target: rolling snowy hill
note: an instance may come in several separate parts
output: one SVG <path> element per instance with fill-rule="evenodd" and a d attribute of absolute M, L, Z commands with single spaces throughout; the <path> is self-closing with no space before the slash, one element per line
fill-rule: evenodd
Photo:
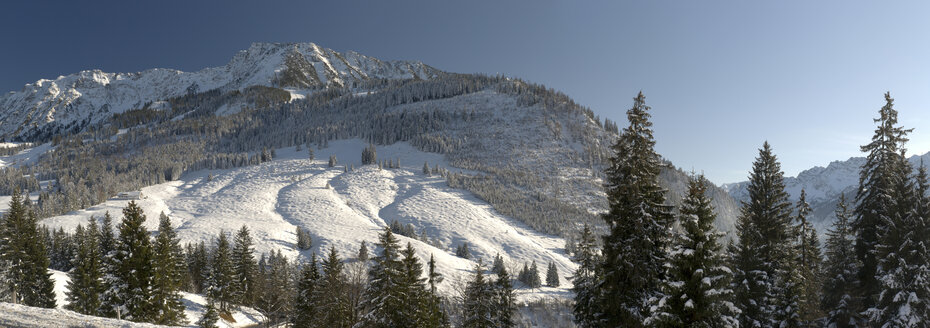
<path fill-rule="evenodd" d="M 479 259 L 487 265 L 499 253 L 512 272 L 518 271 L 525 261 L 536 261 L 541 265 L 555 264 L 563 277 L 561 288 L 520 289 L 517 296 L 524 300 L 568 296 L 571 284 L 566 278 L 576 267 L 562 248 L 566 242 L 560 237 L 540 233 L 515 220 L 498 214 L 491 206 L 465 191 L 449 188 L 442 177 L 424 175 L 421 170 L 424 161 L 448 168 L 441 155 L 421 152 L 404 143 L 378 148 L 378 155 L 383 158 L 403 158 L 410 164 L 398 169 L 379 169 L 375 166 L 361 166 L 359 153 L 366 144 L 358 140 L 330 142 L 330 147 L 316 151 L 317 159 L 311 162 L 304 153 L 291 148 L 277 150 L 278 158 L 260 165 L 228 170 L 190 172 L 179 180 L 143 188 L 138 203 L 146 212 L 148 230 L 157 230 L 159 212 L 164 212 L 172 218 L 182 243 L 214 242 L 220 232 L 232 233 L 243 225 L 250 228 L 258 252 L 280 251 L 290 258 L 308 260 L 311 252 L 322 254 L 334 246 L 343 258 L 353 260 L 362 241 L 372 245 L 383 228 L 395 220 L 404 225 L 412 224 L 416 231 L 438 241 L 440 248 L 417 239 L 400 236 L 402 243 L 412 242 L 424 264 L 432 254 L 436 258 L 439 270 L 448 278 L 438 287 L 443 294 L 452 295 L 466 282 Z M 45 219 L 41 222 L 52 228 L 71 230 L 92 216 L 100 220 L 107 211 L 118 219 L 130 198 L 115 198 L 102 204 L 60 216 Z M 308 229 L 313 236 L 313 249 L 306 251 L 296 250 L 296 226 Z M 473 258 L 468 260 L 454 256 L 454 248 L 467 242 Z M 328 167 L 327 159 L 334 154 L 339 160 L 339 167 Z M 357 168 L 345 173 L 345 166 Z"/>

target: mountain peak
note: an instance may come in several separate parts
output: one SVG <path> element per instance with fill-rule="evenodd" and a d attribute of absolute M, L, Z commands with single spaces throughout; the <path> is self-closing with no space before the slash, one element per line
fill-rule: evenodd
<path fill-rule="evenodd" d="M 275 43 L 255 42 L 247 49 L 237 52 L 226 65 L 188 72 L 171 69 L 157 68 L 134 73 L 109 73 L 96 69 L 82 71 L 51 80 L 43 79 L 26 85 L 22 90 L 0 95 L 0 139 L 35 139 L 45 135 L 67 131 L 79 131 L 114 114 L 141 108 L 144 104 L 164 100 L 193 92 L 201 92 L 215 89 L 236 90 L 258 85 L 294 89 L 312 89 L 334 87 L 352 87 L 358 83 L 374 79 L 430 79 L 444 73 L 420 62 L 408 61 L 383 61 L 353 52 L 342 53 L 310 43 Z"/>

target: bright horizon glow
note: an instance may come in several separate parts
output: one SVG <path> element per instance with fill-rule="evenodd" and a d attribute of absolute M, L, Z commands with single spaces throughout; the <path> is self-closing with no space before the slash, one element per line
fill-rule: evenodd
<path fill-rule="evenodd" d="M 872 121 L 884 103 L 883 93 L 891 91 L 902 126 L 915 129 L 907 146 L 911 155 L 930 152 L 930 33 L 930 3 L 917 1 L 889 3 L 834 1 L 743 2 L 739 1 L 603 3 L 542 1 L 526 2 L 474 1 L 470 2 L 360 1 L 319 4 L 300 2 L 198 2 L 164 1 L 146 3 L 109 1 L 102 2 L 0 3 L 0 34 L 7 43 L 0 55 L 0 92 L 21 89 L 24 84 L 90 69 L 129 73 L 162 66 L 189 71 L 223 65 L 239 50 L 245 49 L 253 42 L 311 42 L 340 51 L 352 50 L 381 59 L 411 59 L 451 72 L 501 74 L 539 83 L 564 92 L 602 117 L 626 126 L 625 112 L 640 89 L 651 107 L 658 152 L 681 168 L 701 172 L 717 184 L 746 180 L 751 164 L 764 140 L 769 140 L 788 177 L 808 168 L 863 155 L 858 147 L 869 142 L 875 127 Z"/>

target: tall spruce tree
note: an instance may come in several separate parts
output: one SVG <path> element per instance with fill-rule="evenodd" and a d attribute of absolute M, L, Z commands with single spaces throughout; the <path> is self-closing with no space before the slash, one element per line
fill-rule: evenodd
<path fill-rule="evenodd" d="M 247 227 L 243 225 L 236 235 L 234 246 L 232 253 L 234 280 L 236 286 L 233 298 L 238 304 L 250 306 L 254 303 L 256 296 L 257 265 L 253 253 L 254 253 L 253 242 Z"/>
<path fill-rule="evenodd" d="M 421 306 L 424 310 L 422 322 L 426 327 L 450 327 L 449 317 L 442 307 L 442 300 L 437 291 L 437 285 L 443 281 L 443 276 L 436 269 L 436 261 L 431 253 L 430 260 L 426 263 L 428 264 L 427 275 L 427 283 L 429 288 L 422 300 L 423 304 Z"/>
<path fill-rule="evenodd" d="M 28 205 L 28 197 L 23 197 L 18 189 L 14 189 L 7 211 L 3 219 L 3 224 L 0 228 L 0 257 L 7 265 L 5 286 L 10 292 L 10 297 L 13 303 L 37 307 L 55 308 L 54 282 L 48 269 L 50 262 L 46 248 L 46 240 L 39 229 L 35 215 Z"/>
<path fill-rule="evenodd" d="M 195 245 L 189 245 L 187 257 L 188 272 L 191 281 L 191 285 L 189 288 L 191 292 L 203 294 L 206 289 L 206 279 L 208 276 L 207 269 L 209 265 L 209 255 L 205 243 L 202 241 Z"/>
<path fill-rule="evenodd" d="M 538 267 L 536 261 L 534 260 L 529 268 L 526 273 L 526 277 L 524 282 L 528 287 L 533 288 L 538 288 L 542 286 L 541 280 Z"/>
<path fill-rule="evenodd" d="M 902 175 L 901 151 L 908 140 L 906 135 L 913 130 L 898 126 L 897 112 L 894 108 L 890 93 L 885 93 L 886 104 L 879 110 L 879 117 L 873 121 L 878 124 L 870 143 L 861 147 L 862 152 L 867 153 L 866 162 L 862 165 L 859 176 L 859 184 L 856 197 L 855 218 L 851 224 L 856 236 L 856 257 L 861 264 L 857 276 L 859 286 L 856 297 L 861 300 L 861 310 L 874 308 L 882 291 L 878 269 L 879 259 L 877 251 L 882 232 L 886 231 L 888 223 L 898 214 L 899 208 L 897 200 L 903 198 L 898 187 L 906 177 Z"/>
<path fill-rule="evenodd" d="M 550 263 L 547 269 L 546 280 L 546 285 L 550 287 L 558 287 L 560 284 L 560 280 L 557 268 L 554 262 L 550 262 Z"/>
<path fill-rule="evenodd" d="M 74 235 L 77 245 L 77 252 L 75 257 L 72 261 L 73 268 L 69 273 L 66 296 L 69 303 L 64 308 L 80 313 L 90 315 L 98 315 L 101 302 L 101 295 L 103 291 L 103 271 L 98 237 L 99 233 L 95 218 L 91 217 L 86 231 L 79 224 Z"/>
<path fill-rule="evenodd" d="M 608 225 L 609 233 L 604 239 L 602 271 L 598 294 L 603 324 L 610 327 L 640 327 L 648 312 L 645 301 L 655 295 L 663 272 L 664 250 L 667 244 L 670 224 L 673 218 L 670 207 L 665 204 L 665 190 L 660 187 L 658 181 L 661 165 L 661 159 L 654 149 L 655 142 L 652 133 L 649 110 L 641 91 L 634 100 L 634 106 L 626 112 L 630 125 L 623 130 L 618 140 L 612 147 L 614 154 L 606 171 L 606 189 L 608 201 L 608 212 L 602 216 Z"/>
<path fill-rule="evenodd" d="M 114 237 L 113 228 L 112 217 L 109 213 L 109 211 L 107 211 L 104 216 L 102 222 L 100 226 L 100 234 L 99 238 L 100 248 L 101 255 L 108 256 L 115 248 L 116 238 Z"/>
<path fill-rule="evenodd" d="M 397 292 L 402 274 L 403 265 L 399 259 L 399 242 L 390 229 L 385 227 L 384 232 L 379 235 L 378 245 L 381 249 L 381 253 L 373 259 L 373 265 L 369 272 L 369 285 L 365 293 L 365 298 L 361 305 L 365 327 L 397 327 L 399 322 L 404 321 L 398 318 L 404 306 Z"/>
<path fill-rule="evenodd" d="M 766 141 L 754 163 L 748 186 L 749 202 L 743 202 L 737 224 L 738 241 L 731 250 L 731 267 L 734 272 L 735 305 L 742 311 L 739 316 L 740 326 L 747 327 L 790 327 L 798 324 L 796 288 L 796 277 L 793 276 L 795 251 L 794 244 L 796 233 L 792 224 L 791 207 L 784 184 L 784 179 L 779 162 Z"/>
<path fill-rule="evenodd" d="M 495 327 L 495 313 L 496 309 L 494 289 L 483 273 L 484 269 L 480 262 L 476 265 L 474 278 L 466 285 L 463 313 L 463 328 L 488 328 Z"/>
<path fill-rule="evenodd" d="M 505 328 L 515 327 L 516 323 L 513 317 L 516 311 L 516 299 L 514 293 L 513 282 L 505 267 L 501 267 L 497 274 L 498 276 L 493 285 L 495 306 L 494 315 L 494 327 Z"/>
<path fill-rule="evenodd" d="M 799 288 L 799 316 L 802 322 L 809 326 L 814 324 L 814 321 L 825 316 L 820 306 L 821 292 L 823 281 L 822 263 L 823 261 L 818 234 L 813 225 L 808 219 L 812 210 L 810 206 L 806 201 L 806 192 L 802 189 L 796 209 L 796 216 L 798 236 L 797 272 L 800 279 Z"/>
<path fill-rule="evenodd" d="M 597 301 L 597 284 L 599 268 L 598 263 L 600 263 L 596 238 L 590 227 L 586 224 L 583 229 L 576 246 L 576 250 L 572 260 L 578 264 L 578 266 L 572 277 L 572 281 L 573 285 L 572 289 L 575 295 L 573 308 L 574 322 L 582 328 L 599 327 L 600 312 Z"/>
<path fill-rule="evenodd" d="M 291 291 L 295 290 L 293 280 L 294 273 L 290 264 L 285 256 L 279 250 L 276 252 L 272 251 L 265 262 L 263 254 L 263 259 L 259 261 L 260 282 L 261 286 L 256 307 L 267 319 L 267 324 L 272 325 L 285 322 L 292 309 L 292 303 L 295 296 Z"/>
<path fill-rule="evenodd" d="M 423 274 L 422 265 L 417 257 L 412 244 L 408 242 L 407 246 L 402 252 L 403 257 L 401 261 L 403 267 L 398 290 L 404 306 L 401 310 L 402 312 L 402 322 L 401 326 L 422 327 L 437 327 L 443 324 L 441 317 L 434 317 L 437 313 L 441 313 L 441 309 L 439 309 L 439 303 L 432 299 L 433 294 L 426 287 L 426 278 L 422 278 Z"/>
<path fill-rule="evenodd" d="M 926 198 L 928 187 L 926 169 L 921 167 L 914 182 L 906 178 L 898 180 L 897 194 L 899 198 L 895 200 L 897 208 L 879 232 L 879 240 L 875 252 L 878 259 L 877 276 L 881 290 L 876 305 L 866 311 L 871 322 L 882 322 L 882 327 L 910 327 L 927 326 L 930 319 L 930 257 L 928 253 L 927 219 L 926 214 L 927 207 Z M 902 151 L 899 167 L 899 175 L 907 175 L 912 169 L 906 161 Z"/>
<path fill-rule="evenodd" d="M 210 274 L 210 282 L 207 294 L 216 304 L 218 309 L 222 312 L 227 312 L 234 301 L 234 295 L 236 295 L 236 287 L 230 245 L 226 233 L 221 231 L 218 236 L 216 246 L 211 257 Z"/>
<path fill-rule="evenodd" d="M 102 307 L 107 315 L 138 322 L 145 322 L 153 320 L 157 313 L 152 303 L 153 257 L 154 257 L 150 238 L 143 225 L 146 219 L 142 210 L 134 201 L 130 201 L 128 205 L 123 210 L 123 221 L 118 225 L 119 235 L 116 240 L 105 279 L 106 290 Z"/>
<path fill-rule="evenodd" d="M 179 325 L 187 321 L 184 313 L 185 308 L 181 298 L 180 293 L 187 269 L 179 239 L 171 224 L 170 218 L 161 212 L 158 232 L 153 247 L 153 270 L 152 293 L 152 304 L 156 312 L 153 323 L 165 325 Z"/>
<path fill-rule="evenodd" d="M 344 265 L 339 257 L 335 248 L 331 248 L 328 256 L 322 260 L 321 264 L 323 271 L 313 298 L 318 310 L 317 327 L 322 327 L 345 328 L 351 327 L 356 323 L 350 321 L 352 308 L 345 294 L 346 288 L 346 283 L 343 271 Z"/>
<path fill-rule="evenodd" d="M 319 272 L 316 253 L 312 253 L 310 262 L 304 264 L 301 270 L 301 275 L 298 284 L 297 296 L 294 302 L 294 315 L 291 320 L 293 327 L 298 328 L 304 328 L 317 327 L 313 324 L 317 321 L 318 306 L 313 298 L 315 296 L 317 287 L 321 276 Z"/>
<path fill-rule="evenodd" d="M 854 237 L 850 221 L 851 212 L 848 208 L 845 196 L 841 193 L 835 212 L 835 220 L 833 224 L 833 229 L 828 231 L 825 247 L 826 259 L 824 271 L 825 277 L 823 288 L 821 306 L 826 312 L 825 327 L 845 328 L 859 327 L 863 321 L 857 312 L 858 307 L 856 295 L 856 274 L 859 269 L 859 263 L 855 255 L 854 242 Z"/>
<path fill-rule="evenodd" d="M 737 316 L 738 312 L 732 302 L 733 292 L 729 285 L 732 278 L 732 272 L 726 265 L 719 239 L 725 235 L 714 228 L 716 216 L 707 193 L 707 182 L 703 176 L 692 176 L 689 182 L 688 192 L 681 204 L 679 218 L 681 231 L 675 234 L 667 258 L 666 268 L 667 272 L 661 283 L 662 296 L 653 299 L 651 315 L 647 320 L 647 325 L 654 327 L 733 327 L 738 325 Z"/>

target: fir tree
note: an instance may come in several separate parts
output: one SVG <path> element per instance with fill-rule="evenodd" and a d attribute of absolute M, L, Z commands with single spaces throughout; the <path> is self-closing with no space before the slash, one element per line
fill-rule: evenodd
<path fill-rule="evenodd" d="M 365 262 L 369 260 L 369 252 L 365 241 L 362 241 L 358 252 L 357 259 L 358 261 Z"/>
<path fill-rule="evenodd" d="M 854 236 L 850 221 L 850 215 L 845 196 L 841 194 L 835 212 L 835 220 L 833 224 L 833 229 L 828 231 L 825 247 L 826 258 L 825 267 L 825 281 L 823 287 L 821 306 L 827 311 L 825 323 L 825 327 L 846 328 L 859 327 L 862 321 L 857 312 L 858 307 L 856 295 L 856 274 L 859 269 L 859 263 L 855 255 L 854 242 Z"/>
<path fill-rule="evenodd" d="M 484 270 L 480 263 L 476 265 L 474 278 L 466 285 L 463 314 L 463 328 L 486 328 L 495 327 L 495 298 L 493 286 L 488 282 L 483 273 Z"/>
<path fill-rule="evenodd" d="M 579 326 L 584 328 L 599 327 L 600 312 L 597 301 L 597 284 L 600 259 L 597 251 L 596 238 L 587 223 L 583 229 L 578 241 L 574 255 L 572 260 L 579 265 L 572 277 L 572 281 L 573 285 L 572 289 L 575 295 L 573 308 L 574 322 Z"/>
<path fill-rule="evenodd" d="M 201 328 L 216 328 L 219 320 L 219 315 L 215 306 L 214 302 L 208 301 L 205 311 L 203 315 L 197 322 L 197 326 Z"/>
<path fill-rule="evenodd" d="M 297 241 L 296 245 L 299 250 L 309 250 L 312 246 L 312 238 L 309 233 L 304 229 L 300 227 L 296 227 L 296 231 Z"/>
<path fill-rule="evenodd" d="M 441 306 L 442 302 L 437 292 L 436 286 L 443 281 L 443 276 L 436 269 L 436 263 L 432 253 L 428 262 L 427 281 L 429 288 L 425 293 L 427 294 L 422 298 L 420 307 L 423 311 L 421 322 L 425 327 L 449 327 L 449 318 Z"/>
<path fill-rule="evenodd" d="M 153 311 L 156 311 L 153 323 L 165 325 L 178 325 L 186 321 L 184 314 L 185 307 L 181 300 L 179 292 L 182 287 L 184 276 L 187 270 L 182 248 L 168 216 L 161 212 L 158 232 L 153 247 L 153 265 L 152 298 Z"/>
<path fill-rule="evenodd" d="M 461 258 L 466 259 L 470 259 L 471 256 L 468 248 L 468 244 L 469 243 L 465 242 L 456 249 L 455 255 Z"/>
<path fill-rule="evenodd" d="M 316 327 L 312 324 L 317 320 L 317 306 L 313 298 L 316 293 L 317 284 L 319 284 L 320 278 L 320 271 L 317 267 L 316 253 L 310 254 L 310 263 L 305 263 L 300 272 L 300 281 L 297 282 L 297 297 L 294 301 L 294 316 L 291 320 L 291 324 L 296 328 L 301 328 Z"/>
<path fill-rule="evenodd" d="M 236 295 L 236 287 L 230 245 L 225 232 L 220 232 L 218 237 L 216 246 L 211 257 L 211 263 L 210 268 L 211 270 L 210 283 L 207 294 L 213 301 L 217 303 L 219 310 L 224 312 L 229 311 L 229 305 L 234 302 L 234 295 Z"/>
<path fill-rule="evenodd" d="M 369 272 L 369 285 L 365 292 L 366 297 L 361 305 L 365 325 L 371 327 L 396 327 L 398 322 L 403 322 L 398 317 L 403 307 L 402 301 L 397 292 L 402 273 L 403 265 L 399 259 L 399 251 L 398 240 L 387 226 L 383 233 L 379 235 L 379 241 L 378 245 L 381 249 L 381 253 L 373 259 L 373 265 Z"/>
<path fill-rule="evenodd" d="M 492 264 L 491 272 L 499 275 L 502 270 L 504 270 L 504 264 L 503 259 L 499 253 L 496 255 Z"/>
<path fill-rule="evenodd" d="M 308 146 L 308 158 L 311 162 L 312 161 L 315 159 L 315 155 L 313 150 L 312 148 Z"/>
<path fill-rule="evenodd" d="M 506 269 L 502 267 L 497 274 L 498 276 L 494 283 L 494 298 L 495 302 L 494 319 L 494 327 L 506 328 L 515 327 L 516 323 L 512 317 L 516 311 L 516 300 L 513 288 L 513 283 Z"/>
<path fill-rule="evenodd" d="M 313 302 L 317 305 L 318 314 L 317 327 L 323 327 L 346 328 L 350 327 L 355 323 L 349 321 L 351 312 L 350 304 L 345 296 L 346 284 L 343 274 L 343 270 L 344 266 L 335 248 L 330 248 L 329 255 L 321 261 L 323 272 L 316 291 Z"/>
<path fill-rule="evenodd" d="M 317 305 L 313 298 L 316 294 L 316 289 L 321 276 L 318 269 L 316 253 L 312 253 L 310 262 L 304 264 L 301 272 L 301 276 L 298 285 L 297 296 L 294 302 L 294 315 L 291 322 L 295 328 L 304 328 L 315 327 L 314 323 L 317 319 Z"/>
<path fill-rule="evenodd" d="M 294 274 L 290 264 L 287 259 L 280 251 L 272 252 L 265 262 L 264 254 L 259 266 L 261 288 L 256 307 L 267 319 L 268 324 L 272 325 L 284 322 L 291 311 L 293 302 L 295 295 L 290 291 L 295 290 L 292 277 Z"/>
<path fill-rule="evenodd" d="M 434 294 L 436 294 L 437 288 L 436 286 L 444 280 L 443 275 L 436 270 L 436 263 L 434 258 L 431 253 L 430 260 L 428 263 L 428 283 L 430 287 L 430 291 Z"/>
<path fill-rule="evenodd" d="M 233 299 L 238 303 L 243 305 L 250 306 L 254 303 L 256 292 L 256 277 L 257 273 L 254 255 L 253 242 L 247 227 L 243 225 L 237 234 L 232 252 L 234 279 L 236 287 Z"/>
<path fill-rule="evenodd" d="M 713 228 L 716 217 L 710 198 L 706 196 L 708 182 L 701 176 L 690 178 L 687 196 L 682 201 L 679 217 L 681 231 L 674 236 L 666 265 L 667 273 L 661 284 L 662 296 L 653 299 L 651 315 L 646 322 L 648 326 L 659 327 L 734 327 L 738 325 L 735 307 L 731 302 L 732 292 L 729 286 L 731 279 L 731 271 L 725 266 L 721 243 L 717 242 L 724 234 Z"/>
<path fill-rule="evenodd" d="M 204 242 L 202 241 L 195 246 L 189 244 L 189 249 L 187 257 L 188 272 L 191 282 L 190 291 L 197 293 L 203 293 L 207 288 L 206 279 L 209 275 L 207 271 L 209 264 L 208 252 Z"/>
<path fill-rule="evenodd" d="M 897 112 L 893 107 L 893 100 L 889 93 L 885 93 L 886 103 L 879 112 L 879 117 L 873 121 L 878 124 L 870 143 L 861 147 L 861 151 L 867 154 L 865 164 L 861 167 L 856 198 L 855 217 L 851 224 L 856 236 L 856 257 L 861 264 L 857 275 L 858 285 L 856 298 L 861 300 L 861 310 L 875 307 L 882 289 L 879 279 L 877 250 L 882 232 L 887 230 L 887 224 L 892 220 L 899 208 L 896 200 L 901 198 L 898 187 L 906 177 L 902 173 L 900 153 L 911 129 L 905 129 L 897 125 Z"/>
<path fill-rule="evenodd" d="M 101 255 L 106 256 L 110 254 L 115 248 L 116 241 L 113 232 L 112 217 L 107 210 L 104 216 L 103 220 L 100 226 L 100 236 L 99 240 L 100 246 L 100 251 Z"/>
<path fill-rule="evenodd" d="M 542 286 L 542 284 L 538 268 L 535 259 L 526 274 L 526 281 L 524 282 L 528 287 L 533 288 L 538 288 Z"/>
<path fill-rule="evenodd" d="M 106 291 L 102 307 L 107 315 L 138 322 L 145 322 L 153 320 L 157 313 L 152 303 L 153 253 L 151 241 L 147 232 L 143 225 L 146 219 L 142 210 L 133 200 L 123 210 L 123 219 L 118 227 L 119 233 L 105 278 Z"/>
<path fill-rule="evenodd" d="M 546 279 L 546 285 L 550 287 L 559 287 L 560 283 L 560 280 L 557 269 L 554 262 L 550 262 L 547 270 Z"/>
<path fill-rule="evenodd" d="M 54 282 L 48 269 L 50 262 L 46 248 L 45 239 L 40 232 L 34 212 L 29 209 L 28 198 L 21 195 L 18 189 L 14 189 L 10 202 L 10 206 L 5 215 L 0 228 L 0 256 L 7 265 L 6 272 L 6 287 L 10 292 L 13 303 L 36 307 L 55 308 Z"/>
<path fill-rule="evenodd" d="M 750 200 L 742 205 L 737 224 L 737 234 L 739 239 L 731 251 L 731 267 L 734 272 L 735 304 L 742 312 L 739 317 L 740 325 L 745 327 L 768 326 L 781 326 L 790 327 L 791 323 L 798 320 L 796 298 L 793 294 L 795 278 L 790 275 L 793 271 L 795 230 L 791 222 L 791 205 L 784 187 L 784 178 L 779 164 L 768 143 L 765 142 L 753 166 L 748 188 Z"/>
<path fill-rule="evenodd" d="M 429 176 L 431 176 L 432 173 L 430 167 L 429 168 L 428 162 L 424 162 L 424 165 L 422 170 L 424 175 Z"/>
<path fill-rule="evenodd" d="M 50 265 L 49 268 L 60 271 L 68 271 L 72 268 L 71 264 L 71 260 L 74 256 L 75 250 L 74 242 L 72 236 L 65 232 L 61 227 L 57 230 L 48 231 L 46 226 L 44 229 L 48 238 L 46 238 L 45 243 L 47 245 L 48 257 L 50 261 Z"/>
<path fill-rule="evenodd" d="M 361 157 L 361 161 L 362 165 L 368 165 L 377 163 L 377 155 L 375 147 L 373 144 L 369 144 L 366 148 L 363 149 Z"/>
<path fill-rule="evenodd" d="M 422 277 L 422 265 L 417 258 L 411 243 L 408 243 L 406 248 L 401 252 L 403 256 L 401 260 L 402 266 L 402 271 L 398 287 L 398 293 L 403 305 L 400 318 L 401 319 L 400 326 L 419 327 L 433 326 L 439 323 L 431 321 L 432 314 L 440 311 L 438 302 L 434 302 L 428 298 L 433 295 L 427 291 L 425 285 L 426 279 Z"/>
<path fill-rule="evenodd" d="M 335 167 L 338 163 L 337 159 L 335 155 L 331 155 L 329 158 L 328 163 L 328 167 Z"/>
<path fill-rule="evenodd" d="M 867 314 L 872 322 L 882 322 L 884 327 L 907 327 L 926 326 L 930 316 L 930 259 L 930 253 L 928 249 L 927 210 L 929 203 L 927 202 L 928 180 L 925 167 L 921 167 L 914 182 L 899 178 L 897 195 L 902 197 L 895 200 L 898 207 L 879 232 L 879 242 L 876 247 L 876 253 L 878 260 L 877 274 L 881 289 L 876 306 L 867 310 Z M 912 171 L 901 151 L 899 174 L 903 176 Z"/>
<path fill-rule="evenodd" d="M 76 229 L 74 236 L 77 244 L 77 252 L 75 257 L 72 261 L 73 268 L 69 273 L 70 280 L 67 284 L 68 291 L 66 292 L 68 303 L 65 308 L 69 310 L 88 315 L 97 315 L 101 304 L 100 299 L 103 289 L 102 279 L 103 271 L 98 238 L 99 232 L 95 219 L 91 217 L 86 230 L 79 225 Z"/>
<path fill-rule="evenodd" d="M 798 234 L 798 253 L 797 257 L 798 273 L 801 280 L 799 286 L 799 316 L 801 321 L 811 324 L 824 315 L 820 307 L 822 280 L 822 258 L 818 234 L 813 225 L 808 219 L 812 208 L 806 201 L 806 192 L 802 188 L 797 207 L 796 217 Z"/>
<path fill-rule="evenodd" d="M 647 314 L 646 301 L 655 295 L 662 275 L 665 249 L 672 219 L 671 208 L 665 204 L 665 191 L 658 184 L 661 163 L 659 155 L 655 152 L 648 106 L 645 105 L 645 98 L 641 92 L 634 100 L 634 106 L 626 112 L 630 124 L 612 147 L 614 154 L 606 171 L 606 189 L 608 201 L 608 212 L 603 215 L 610 233 L 604 237 L 604 244 L 601 280 L 598 287 L 601 291 L 599 301 L 604 326 L 640 327 Z"/>

